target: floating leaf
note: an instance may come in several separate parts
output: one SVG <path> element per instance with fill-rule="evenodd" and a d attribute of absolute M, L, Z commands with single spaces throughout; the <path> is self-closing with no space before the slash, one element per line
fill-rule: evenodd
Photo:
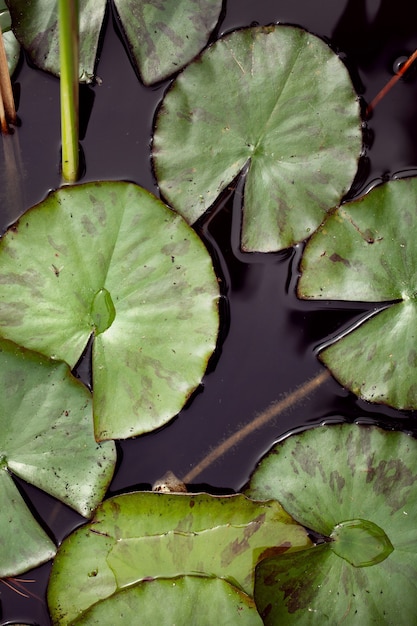
<path fill-rule="evenodd" d="M 206 43 L 219 18 L 222 5 L 222 0 L 162 0 L 158 2 L 142 0 L 115 0 L 121 29 L 125 32 L 127 43 L 144 82 L 148 84 L 161 80 L 178 71 L 196 55 Z M 37 66 L 59 76 L 59 49 L 56 0 L 33 0 L 29 3 L 25 0 L 8 0 L 13 22 L 13 27 L 17 37 Z M 107 0 L 80 0 L 80 80 L 89 82 L 93 79 L 100 34 L 106 10 Z"/>
<path fill-rule="evenodd" d="M 48 593 L 48 600 L 52 615 L 64 626 L 92 605 L 143 579 L 158 577 L 173 577 L 183 574 L 205 574 L 225 578 L 251 595 L 253 591 L 254 565 L 265 555 L 303 549 L 311 545 L 304 529 L 292 520 L 277 502 L 253 502 L 242 495 L 217 497 L 206 494 L 169 494 L 146 492 L 117 496 L 106 501 L 99 507 L 91 524 L 77 530 L 64 541 L 54 562 Z"/>
<path fill-rule="evenodd" d="M 114 0 L 115 5 L 133 58 L 144 83 L 149 84 L 159 81 L 177 72 L 193 58 L 205 45 L 219 18 L 222 6 L 222 0 L 163 0 L 157 3 L 153 0 Z"/>
<path fill-rule="evenodd" d="M 0 458 L 0 541 L 2 548 L 0 577 L 11 576 L 21 573 L 49 559 L 55 552 L 55 546 L 30 514 L 11 476 L 13 474 L 42 489 L 76 510 L 85 517 L 89 517 L 102 499 L 112 476 L 116 458 L 114 444 L 110 442 L 101 445 L 96 443 L 93 436 L 91 395 L 85 387 L 72 376 L 66 364 L 49 360 L 38 354 L 27 351 L 5 340 L 0 340 Z"/>
<path fill-rule="evenodd" d="M 218 285 L 209 254 L 199 238 L 183 219 L 142 188 L 129 183 L 107 182 L 65 187 L 49 195 L 45 201 L 29 210 L 0 240 L 0 333 L 24 346 L 65 361 L 72 367 L 76 364 L 93 332 L 94 336 L 92 371 L 94 391 L 93 407 L 96 439 L 127 437 L 161 426 L 177 413 L 201 380 L 216 342 L 218 326 Z"/>
<path fill-rule="evenodd" d="M 13 33 L 10 29 L 11 27 L 11 19 L 10 14 L 5 4 L 4 0 L 0 0 L 0 29 L 3 33 L 3 40 L 10 74 L 13 74 L 17 66 L 20 55 L 20 46 Z"/>
<path fill-rule="evenodd" d="M 33 0 L 29 2 L 25 0 L 7 0 L 12 20 L 13 30 L 17 38 L 30 57 L 33 63 L 42 69 L 59 76 L 59 57 L 58 3 L 54 0 Z M 80 66 L 79 75 L 81 81 L 90 82 L 94 75 L 94 69 L 100 34 L 104 17 L 107 0 L 79 0 L 80 12 L 80 43 L 79 54 Z"/>
<path fill-rule="evenodd" d="M 272 251 L 288 247 L 310 235 L 319 225 L 330 208 L 337 204 L 352 182 L 361 148 L 361 132 L 358 102 L 345 66 L 324 42 L 299 28 L 286 26 L 270 26 L 244 29 L 221 38 L 179 75 L 165 97 L 156 119 L 153 147 L 154 164 L 161 191 L 171 204 L 191 223 L 200 217 L 242 170 L 247 170 L 243 214 L 242 245 L 245 250 Z"/>
<path fill-rule="evenodd" d="M 319 427 L 290 437 L 276 445 L 261 462 L 252 477 L 247 492 L 252 498 L 277 498 L 292 516 L 307 527 L 329 538 L 326 542 L 302 553 L 268 559 L 259 565 L 256 579 L 255 598 L 265 624 L 335 624 L 342 621 L 346 626 L 360 624 L 411 624 L 415 619 L 417 604 L 417 542 L 415 513 L 417 509 L 417 440 L 399 432 L 387 432 L 378 428 L 353 425 L 336 425 Z"/>
<path fill-rule="evenodd" d="M 367 314 L 329 347 L 321 351 L 319 357 L 341 383 L 366 401 L 386 403 L 400 409 L 417 409 L 417 284 L 416 280 L 417 252 L 415 241 L 417 230 L 417 179 L 404 179 L 389 182 L 374 189 L 361 199 L 344 205 L 331 215 L 309 242 L 304 253 L 301 266 L 302 273 L 298 287 L 298 296 L 309 299 L 345 300 L 392 303 L 387 308 L 371 317 Z"/>
<path fill-rule="evenodd" d="M 248 626 L 262 626 L 262 621 L 251 598 L 222 579 L 216 578 L 183 576 L 172 579 L 160 579 L 143 582 L 121 591 L 96 604 L 79 618 L 72 622 L 75 626 L 99 624 L 136 624 L 139 616 L 142 624 L 184 624 L 203 626 L 211 626 L 217 622 L 221 616 L 221 625 L 235 626 L 237 623 Z"/>

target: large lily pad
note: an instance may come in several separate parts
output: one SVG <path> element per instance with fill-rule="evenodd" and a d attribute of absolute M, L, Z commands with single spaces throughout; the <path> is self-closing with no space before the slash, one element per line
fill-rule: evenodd
<path fill-rule="evenodd" d="M 174 577 L 180 574 L 205 574 L 224 578 L 251 595 L 253 591 L 254 567 L 264 555 L 302 549 L 312 546 L 305 530 L 295 523 L 276 501 L 255 503 L 242 495 L 222 497 L 216 497 L 205 494 L 166 494 L 149 492 L 129 494 L 112 498 L 100 505 L 91 524 L 77 530 L 64 541 L 54 562 L 48 593 L 48 600 L 51 612 L 63 626 L 94 604 L 141 580 L 157 577 Z"/>
<path fill-rule="evenodd" d="M 8 341 L 0 340 L 0 479 L 0 540 L 1 548 L 0 577 L 11 576 L 21 573 L 49 559 L 55 552 L 55 546 L 33 518 L 11 476 L 13 474 L 42 489 L 76 510 L 85 517 L 90 517 L 104 495 L 112 476 L 116 458 L 114 443 L 97 444 L 93 436 L 91 395 L 85 387 L 72 376 L 66 363 L 52 361 L 38 354 L 23 349 Z"/>
<path fill-rule="evenodd" d="M 45 201 L 29 210 L 0 240 L 0 334 L 20 344 L 54 358 L 65 360 L 72 368 L 81 356 L 90 336 L 94 334 L 93 357 L 94 416 L 95 432 L 97 440 L 128 437 L 161 426 L 177 413 L 201 380 L 216 342 L 218 326 L 218 285 L 209 254 L 199 238 L 183 219 L 142 188 L 129 183 L 109 182 L 66 187 L 49 195 Z"/>
<path fill-rule="evenodd" d="M 178 71 L 196 55 L 206 43 L 219 18 L 223 0 L 162 0 L 158 2 L 143 0 L 115 0 L 121 29 L 124 33 L 135 64 L 145 84 L 149 84 L 161 80 Z M 25 0 L 8 0 L 16 35 L 37 66 L 58 76 L 60 69 L 57 17 L 58 11 L 56 0 L 33 0 L 29 3 Z M 80 0 L 80 80 L 89 82 L 93 79 L 100 34 L 105 14 L 107 0 Z"/>
<path fill-rule="evenodd" d="M 163 0 L 159 2 L 152 0 L 114 0 L 115 5 L 134 61 L 144 83 L 150 84 L 168 77 L 182 68 L 204 47 L 219 18 L 222 6 L 222 0 Z"/>
<path fill-rule="evenodd" d="M 83 615 L 72 623 L 75 626 L 99 624 L 136 624 L 139 615 L 142 624 L 156 624 L 160 625 L 177 624 L 200 626 L 211 626 L 217 622 L 221 615 L 221 626 L 234 626 L 238 623 L 244 626 L 262 626 L 262 621 L 255 606 L 253 599 L 234 587 L 224 580 L 217 578 L 182 576 L 172 579 L 161 579 L 145 581 L 117 593 L 105 600 L 97 603 Z"/>
<path fill-rule="evenodd" d="M 326 536 L 327 541 L 305 552 L 266 560 L 257 570 L 255 598 L 265 624 L 344 624 L 348 625 L 413 624 L 417 610 L 417 537 L 416 533 L 417 489 L 417 440 L 399 432 L 387 432 L 375 427 L 351 425 L 320 426 L 288 438 L 274 447 L 261 462 L 251 479 L 247 494 L 257 498 L 277 498 L 291 515 L 306 526 Z"/>
<path fill-rule="evenodd" d="M 364 315 L 361 323 L 355 323 L 346 333 L 320 352 L 319 357 L 343 385 L 367 401 L 385 403 L 400 409 L 417 409 L 417 283 L 416 279 L 417 253 L 415 242 L 417 234 L 417 179 L 403 179 L 389 182 L 376 188 L 359 200 L 345 204 L 329 217 L 308 243 L 301 264 L 302 273 L 298 287 L 298 294 L 301 298 L 392 303 L 374 316 Z"/>
<path fill-rule="evenodd" d="M 171 204 L 192 223 L 199 218 L 242 170 L 246 171 L 242 236 L 242 246 L 245 250 L 272 251 L 288 247 L 310 235 L 319 225 L 329 209 L 338 203 L 351 184 L 356 170 L 362 142 L 358 101 L 345 66 L 323 41 L 299 28 L 286 26 L 250 27 L 228 35 L 217 41 L 179 75 L 165 97 L 157 117 L 153 145 L 154 164 L 161 191 Z"/>

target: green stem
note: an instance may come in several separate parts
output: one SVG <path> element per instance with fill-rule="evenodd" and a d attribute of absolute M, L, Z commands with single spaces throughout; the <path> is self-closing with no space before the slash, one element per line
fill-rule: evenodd
<path fill-rule="evenodd" d="M 308 395 L 313 392 L 323 383 L 330 378 L 330 374 L 328 370 L 323 370 L 314 378 L 309 380 L 300 387 L 279 401 L 274 403 L 257 416 L 255 418 L 216 447 L 182 478 L 182 483 L 190 483 L 208 467 L 216 461 L 233 447 L 238 444 L 249 435 L 301 401 Z"/>
<path fill-rule="evenodd" d="M 59 0 L 59 31 L 60 53 L 60 80 L 61 114 L 62 158 L 62 174 L 64 179 L 69 182 L 74 182 L 78 179 L 79 161 L 78 124 L 79 78 L 79 46 L 78 42 L 79 36 L 78 0 Z"/>

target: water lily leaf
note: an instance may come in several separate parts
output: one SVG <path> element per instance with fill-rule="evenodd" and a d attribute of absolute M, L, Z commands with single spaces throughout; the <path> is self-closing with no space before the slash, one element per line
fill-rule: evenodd
<path fill-rule="evenodd" d="M 163 196 L 191 223 L 198 219 L 242 170 L 247 170 L 242 231 L 242 248 L 251 251 L 273 251 L 288 247 L 310 235 L 319 225 L 330 208 L 337 204 L 352 182 L 361 148 L 361 132 L 358 102 L 345 66 L 323 41 L 299 28 L 287 26 L 250 27 L 225 36 L 209 48 L 179 75 L 165 97 L 156 119 L 153 149 L 155 170 Z"/>
<path fill-rule="evenodd" d="M 108 599 L 97 603 L 83 615 L 71 623 L 75 626 L 99 624 L 120 623 L 135 624 L 139 615 L 142 624 L 192 624 L 200 626 L 211 626 L 218 621 L 220 615 L 222 625 L 234 626 L 238 623 L 249 626 L 262 626 L 262 621 L 251 598 L 222 579 L 216 578 L 183 576 L 172 579 L 160 579 L 143 582 L 116 593 Z"/>
<path fill-rule="evenodd" d="M 222 6 L 222 0 L 162 0 L 158 2 L 143 0 L 114 0 L 119 17 L 120 26 L 125 35 L 134 62 L 145 84 L 150 84 L 163 79 L 178 71 L 198 53 L 206 43 L 219 18 Z M 29 3 L 24 0 L 8 0 L 13 22 L 13 27 L 17 37 L 37 66 L 59 76 L 58 10 L 56 0 L 34 0 Z M 80 80 L 89 82 L 93 79 L 100 34 L 106 10 L 106 0 L 79 0 L 80 12 Z"/>
<path fill-rule="evenodd" d="M 298 295 L 303 298 L 393 303 L 387 308 L 371 317 L 365 315 L 361 323 L 357 323 L 331 345 L 320 352 L 319 357 L 343 385 L 362 398 L 372 402 L 382 402 L 401 409 L 417 409 L 417 353 L 416 349 L 417 293 L 416 273 L 417 257 L 415 242 L 417 231 L 417 179 L 404 179 L 389 182 L 376 188 L 357 201 L 345 204 L 330 216 L 307 244 L 301 264 L 302 273 L 298 287 Z"/>
<path fill-rule="evenodd" d="M 12 473 L 54 496 L 86 517 L 90 517 L 104 495 L 112 476 L 116 458 L 113 441 L 98 445 L 93 436 L 91 395 L 85 387 L 72 376 L 66 363 L 52 361 L 38 354 L 23 349 L 8 341 L 0 340 L 0 387 L 2 391 L 0 398 L 0 476 L 1 486 L 0 541 L 2 548 L 0 577 L 15 576 L 49 559 L 55 552 L 55 546 L 38 525 L 30 513 L 11 477 Z"/>
<path fill-rule="evenodd" d="M 94 338 L 92 363 L 94 395 L 93 402 L 95 432 L 97 440 L 128 437 L 161 426 L 177 413 L 200 382 L 215 346 L 218 328 L 218 285 L 209 254 L 199 238 L 186 222 L 148 192 L 134 184 L 119 182 L 103 182 L 61 188 L 25 214 L 0 240 L 0 331 L 2 335 L 24 346 L 52 357 L 65 360 L 72 368 L 77 362 L 93 332 Z"/>
<path fill-rule="evenodd" d="M 57 0 L 33 0 L 29 3 L 25 0 L 6 0 L 12 18 L 13 30 L 17 38 L 30 57 L 33 63 L 42 69 L 57 75 L 60 71 L 59 52 L 58 5 Z M 94 69 L 100 34 L 104 18 L 107 0 L 79 0 L 80 14 L 79 28 L 80 38 L 79 59 L 80 67 L 79 71 L 80 81 L 89 82 L 94 78 Z"/>
<path fill-rule="evenodd" d="M 48 593 L 48 601 L 52 615 L 62 624 L 70 622 L 78 615 L 94 604 L 143 579 L 191 574 L 205 574 L 225 578 L 251 596 L 253 590 L 254 566 L 264 555 L 302 549 L 312 545 L 306 533 L 275 501 L 259 503 L 249 500 L 242 495 L 217 497 L 206 494 L 169 494 L 145 492 L 113 497 L 100 505 L 91 524 L 77 530 L 62 543 L 54 562 Z"/>
<path fill-rule="evenodd" d="M 115 5 L 136 66 L 144 83 L 148 85 L 168 77 L 182 68 L 204 47 L 219 18 L 222 6 L 222 0 L 163 0 L 157 3 L 153 0 L 114 0 Z"/>
<path fill-rule="evenodd" d="M 302 553 L 269 559 L 258 566 L 256 577 L 255 599 L 265 624 L 335 624 L 343 621 L 345 625 L 413 623 L 417 607 L 417 538 L 415 530 L 415 512 L 417 508 L 417 441 L 404 433 L 384 431 L 376 427 L 350 425 L 320 426 L 288 438 L 276 445 L 260 463 L 251 479 L 247 493 L 254 498 L 277 498 L 292 516 L 307 527 L 328 537 L 326 542 Z"/>
<path fill-rule="evenodd" d="M 3 0 L 0 0 L 0 29 L 3 34 L 3 41 L 6 53 L 7 61 L 8 61 L 9 73 L 12 75 L 16 68 L 20 57 L 20 46 L 13 33 L 11 30 L 11 16 Z"/>

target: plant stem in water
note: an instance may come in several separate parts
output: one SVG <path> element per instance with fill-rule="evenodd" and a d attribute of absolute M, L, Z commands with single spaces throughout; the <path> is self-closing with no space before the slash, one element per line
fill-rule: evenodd
<path fill-rule="evenodd" d="M 59 32 L 60 54 L 60 82 L 61 116 L 62 158 L 62 176 L 68 182 L 74 182 L 78 179 L 79 163 L 79 35 L 79 17 L 78 0 L 59 0 Z"/>
<path fill-rule="evenodd" d="M 0 29 L 0 118 L 1 132 L 5 133 L 9 133 L 9 124 L 16 124 L 16 113 L 13 94 L 10 77 L 7 60 L 1 28 Z"/>
<path fill-rule="evenodd" d="M 415 50 L 411 56 L 407 59 L 400 69 L 388 82 L 379 92 L 371 102 L 368 106 L 366 112 L 366 117 L 368 118 L 374 109 L 375 107 L 405 73 L 417 58 L 417 50 Z"/>
<path fill-rule="evenodd" d="M 330 374 L 328 370 L 323 370 L 316 376 L 305 383 L 287 396 L 271 405 L 251 421 L 220 444 L 205 457 L 181 479 L 183 483 L 190 483 L 208 467 L 221 457 L 233 447 L 238 444 L 249 435 L 304 399 L 307 395 L 313 392 L 323 383 L 330 378 Z"/>

